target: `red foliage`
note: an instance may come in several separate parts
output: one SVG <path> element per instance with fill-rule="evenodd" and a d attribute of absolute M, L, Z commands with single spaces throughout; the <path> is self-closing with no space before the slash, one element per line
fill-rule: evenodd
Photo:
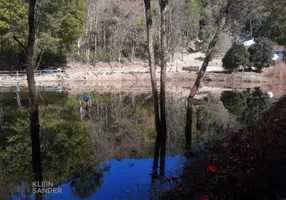
<path fill-rule="evenodd" d="M 208 171 L 215 172 L 217 171 L 217 168 L 215 166 L 211 165 L 209 166 L 208 167 Z"/>
<path fill-rule="evenodd" d="M 239 132 L 225 135 L 221 140 L 217 141 L 210 152 L 202 152 L 197 160 L 196 165 L 192 164 L 192 170 L 188 170 L 189 179 L 191 182 L 191 194 L 198 195 L 204 193 L 208 194 L 216 199 L 228 199 L 231 197 L 238 199 L 246 199 L 244 195 L 250 194 L 254 194 L 258 197 L 265 196 L 255 188 L 273 187 L 274 182 L 270 172 L 276 174 L 280 174 L 279 167 L 286 165 L 286 120 L 285 116 L 286 110 L 286 95 L 271 107 L 272 108 L 262 115 L 258 122 L 254 124 L 252 129 L 246 128 Z M 209 198 L 207 195 L 202 195 L 199 199 L 204 200 Z M 242 194 L 235 191 L 244 191 Z"/>
<path fill-rule="evenodd" d="M 200 200 L 209 200 L 209 197 L 208 196 L 204 194 L 205 195 L 201 195 Z"/>

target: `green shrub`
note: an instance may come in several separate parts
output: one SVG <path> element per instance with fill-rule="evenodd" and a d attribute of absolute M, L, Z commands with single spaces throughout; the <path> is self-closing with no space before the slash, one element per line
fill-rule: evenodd
<path fill-rule="evenodd" d="M 269 67 L 272 62 L 273 54 L 273 49 L 272 42 L 267 38 L 262 37 L 262 38 L 255 39 L 255 44 L 251 45 L 248 50 L 250 54 L 250 61 L 255 68 L 256 68 L 258 72 L 261 72 L 263 68 L 265 68 Z"/>
<path fill-rule="evenodd" d="M 248 66 L 249 66 L 249 53 L 243 44 L 233 44 L 233 45 L 228 51 L 225 56 L 222 60 L 223 64 L 223 68 L 232 70 L 237 69 L 241 66 L 245 67 Z"/>

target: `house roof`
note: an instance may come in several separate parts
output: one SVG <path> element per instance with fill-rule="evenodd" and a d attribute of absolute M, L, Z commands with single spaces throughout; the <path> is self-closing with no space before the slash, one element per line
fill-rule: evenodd
<path fill-rule="evenodd" d="M 286 46 L 284 45 L 285 46 L 281 45 L 274 45 L 273 48 L 274 51 L 276 52 L 280 51 L 278 52 L 282 51 L 286 51 Z"/>

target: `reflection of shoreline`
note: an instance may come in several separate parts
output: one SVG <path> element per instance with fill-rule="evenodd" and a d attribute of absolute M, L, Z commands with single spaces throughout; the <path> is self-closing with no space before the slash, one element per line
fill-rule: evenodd
<path fill-rule="evenodd" d="M 38 91 L 49 91 L 66 92 L 72 94 L 82 94 L 87 91 L 94 93 L 114 93 L 114 94 L 123 92 L 128 93 L 142 93 L 151 92 L 151 87 L 149 82 L 145 81 L 114 81 L 98 82 L 79 81 L 75 82 L 42 82 L 40 87 L 38 85 Z M 274 97 L 278 98 L 282 96 L 285 92 L 283 89 L 283 85 L 275 84 L 252 83 L 238 82 L 233 83 L 229 84 L 222 82 L 203 82 L 202 85 L 198 93 L 197 98 L 201 98 L 200 97 L 202 93 L 207 94 L 205 93 L 220 94 L 223 90 L 239 89 L 243 89 L 259 87 L 262 91 L 267 92 L 273 92 Z M 190 80 L 185 82 L 167 82 L 167 92 L 173 93 L 174 97 L 180 98 L 181 97 L 188 97 L 192 83 Z M 1 87 L 0 92 L 7 92 L 11 91 L 10 87 Z M 22 90 L 28 90 L 23 88 Z"/>
<path fill-rule="evenodd" d="M 99 161 L 111 158 L 118 158 L 118 160 L 112 159 L 120 167 L 109 180 L 103 179 L 104 189 L 110 193 L 111 184 L 115 184 L 112 180 L 117 179 L 118 187 L 122 188 L 123 182 L 127 179 L 129 184 L 135 185 L 133 181 L 135 176 L 139 180 L 146 180 L 145 177 L 149 177 L 151 167 L 144 167 L 144 171 L 140 168 L 144 166 L 141 161 L 144 156 L 148 157 L 152 150 L 149 146 L 153 145 L 153 118 L 147 114 L 150 107 L 151 102 L 145 100 L 150 99 L 150 95 L 144 95 L 136 97 L 132 95 L 118 98 L 111 94 L 107 99 L 104 94 L 102 98 L 95 98 L 91 96 L 93 100 L 91 110 L 92 121 L 88 125 L 88 131 L 83 131 L 81 122 L 78 123 L 78 97 L 67 98 L 68 101 L 63 105 L 56 103 L 52 106 L 48 106 L 43 114 L 42 119 L 43 127 L 48 127 L 47 132 L 51 138 L 43 137 L 44 143 L 49 149 L 49 155 L 55 155 L 46 157 L 48 161 L 53 157 L 54 163 L 45 162 L 46 173 L 54 169 L 70 172 L 70 170 L 64 170 L 68 165 L 72 169 L 77 169 L 79 175 L 75 181 L 73 187 L 78 189 L 73 195 L 81 194 L 80 191 L 91 191 L 94 199 L 106 199 L 106 196 L 95 198 L 96 195 L 101 194 L 91 190 L 98 188 L 94 180 L 105 178 L 109 176 L 102 177 L 97 172 L 93 173 L 93 168 L 88 168 L 89 163 L 82 162 L 90 159 L 92 167 L 95 160 L 92 156 L 94 154 Z M 169 140 L 173 147 L 169 143 L 168 146 L 172 149 L 181 149 L 180 142 L 184 136 L 180 128 L 175 127 L 182 127 L 181 123 L 185 113 L 181 112 L 183 106 L 177 102 L 169 101 L 170 117 L 169 124 L 173 132 Z M 223 105 L 220 102 L 220 107 L 206 109 L 216 113 L 212 119 L 207 111 L 207 117 L 201 117 L 205 120 L 209 120 L 208 124 L 219 119 L 225 120 L 222 116 L 229 116 L 222 113 L 227 109 L 221 109 Z M 68 176 L 64 173 L 50 173 L 50 175 L 63 175 L 68 178 L 73 176 Z M 58 162 L 63 165 L 53 169 L 54 164 Z M 125 157 L 133 157 L 142 158 L 134 161 Z M 89 145 L 92 140 L 94 150 L 93 154 Z M 73 116 L 74 113 L 76 118 L 65 118 L 68 116 Z M 16 140 L 23 146 L 23 140 Z M 26 112 L 18 108 L 17 112 Z M 114 172 L 114 164 L 111 169 L 111 173 Z M 141 174 L 146 175 L 142 178 L 138 178 Z M 171 163 L 167 160 L 167 168 Z M 217 105 L 210 101 L 211 106 Z M 23 167 L 23 162 L 17 162 Z M 123 162 L 117 162 L 120 158 Z M 152 160 L 147 162 L 151 165 Z M 146 137 L 147 134 L 152 137 Z M 67 123 L 64 123 L 65 119 Z M 77 165 L 78 163 L 83 165 Z"/>
<path fill-rule="evenodd" d="M 16 92 L 16 98 L 18 107 L 19 106 L 21 106 L 21 104 L 20 97 L 18 92 Z"/>

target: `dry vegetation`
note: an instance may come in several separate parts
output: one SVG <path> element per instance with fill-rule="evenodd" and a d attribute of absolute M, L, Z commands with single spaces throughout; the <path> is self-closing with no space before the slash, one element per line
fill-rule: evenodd
<path fill-rule="evenodd" d="M 266 76 L 267 77 L 270 79 L 271 79 L 271 88 L 274 93 L 281 95 L 285 94 L 286 90 L 286 64 L 282 62 L 280 62 L 275 65 L 275 66 L 265 70 Z"/>

